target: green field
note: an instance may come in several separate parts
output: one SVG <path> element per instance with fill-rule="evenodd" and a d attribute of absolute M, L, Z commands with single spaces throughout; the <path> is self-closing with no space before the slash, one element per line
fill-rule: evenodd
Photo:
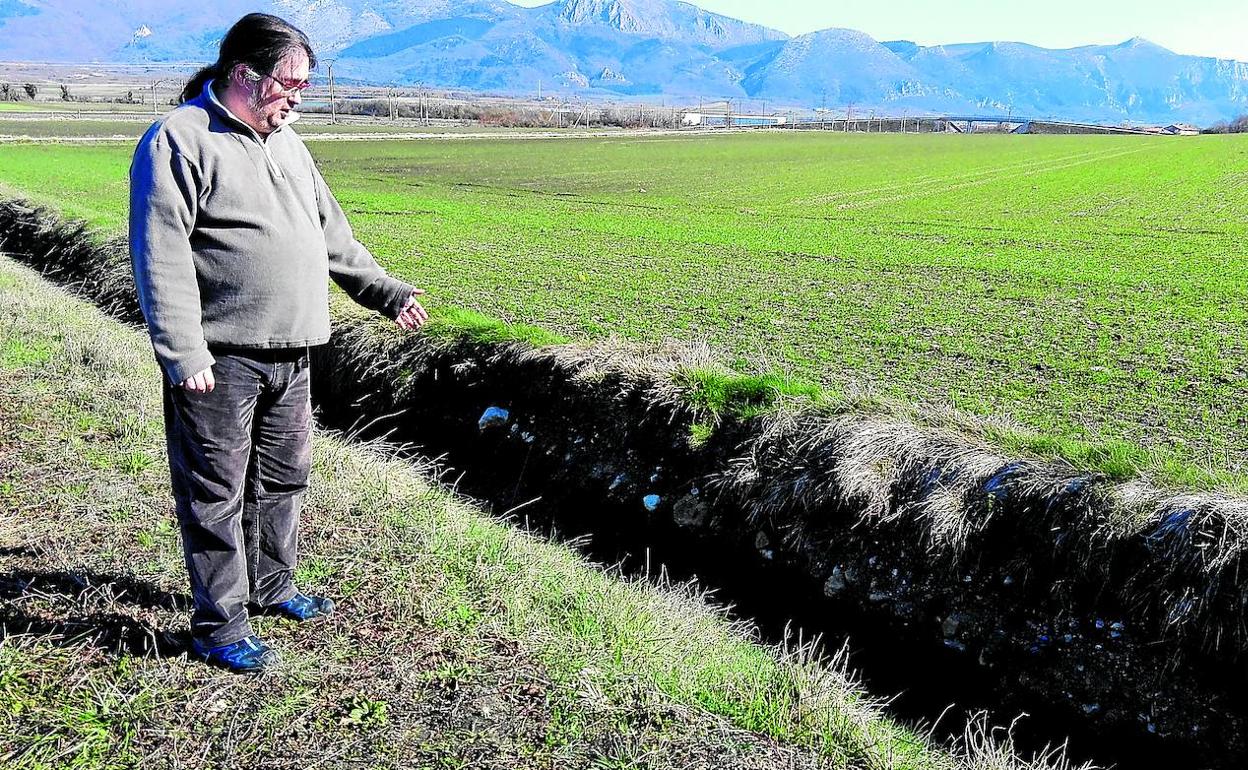
<path fill-rule="evenodd" d="M 462 307 L 580 339 L 618 336 L 655 343 L 668 338 L 708 343 L 741 372 L 777 371 L 845 395 L 862 395 L 1004 419 L 998 438 L 1047 453 L 1087 454 L 1081 440 L 1108 446 L 1107 454 L 1175 482 L 1243 490 L 1248 472 L 1248 141 L 1237 137 L 1063 137 L 768 134 L 675 137 L 605 136 L 594 140 L 310 143 L 363 241 L 395 272 L 429 289 L 431 308 Z M 82 147 L 26 144 L 0 147 L 0 191 L 26 193 L 110 231 L 124 230 L 129 144 Z M 1035 433 L 1022 438 L 1010 425 Z"/>
<path fill-rule="evenodd" d="M 145 131 L 150 123 L 141 120 L 129 119 L 95 119 L 55 118 L 41 119 L 31 118 L 15 119 L 0 119 L 0 136 L 19 137 L 38 139 L 49 137 L 98 137 L 102 138 L 125 137 L 132 137 L 137 140 Z"/>
<path fill-rule="evenodd" d="M 151 114 L 152 110 L 150 105 L 107 102 L 73 101 L 69 102 L 59 101 L 35 101 L 21 100 L 16 102 L 0 102 L 0 112 L 45 112 L 58 113 L 125 112 L 140 114 Z"/>
<path fill-rule="evenodd" d="M 33 114 L 28 110 L 26 115 L 18 116 L 14 115 L 0 116 L 0 137 L 17 137 L 35 140 L 72 137 L 109 139 L 121 137 L 139 138 L 145 132 L 153 118 L 148 114 L 135 117 L 116 117 L 85 115 L 81 118 L 76 116 L 48 117 Z M 523 135 L 542 131 L 538 129 L 482 126 L 474 124 L 444 124 L 424 126 L 413 123 L 371 122 L 343 122 L 329 124 L 323 116 L 319 116 L 299 122 L 297 130 L 303 136 L 335 135 L 456 134 L 475 134 Z M 619 133 L 618 129 L 592 129 L 601 134 Z"/>

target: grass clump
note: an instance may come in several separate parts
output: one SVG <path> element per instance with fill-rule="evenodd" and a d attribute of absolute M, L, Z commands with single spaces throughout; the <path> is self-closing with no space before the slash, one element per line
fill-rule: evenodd
<path fill-rule="evenodd" d="M 1248 475 L 1200 465 L 1160 449 L 1150 450 L 1126 441 L 1114 440 L 1092 441 L 1041 435 L 1014 428 L 989 427 L 985 432 L 988 438 L 1007 452 L 1023 453 L 1048 460 L 1061 460 L 1081 471 L 1099 474 L 1113 481 L 1127 481 L 1147 475 L 1160 484 L 1178 489 L 1209 489 L 1236 494 L 1248 494 Z"/>
<path fill-rule="evenodd" d="M 781 401 L 787 399 L 799 399 L 813 403 L 827 402 L 832 399 L 822 387 L 787 376 L 774 373 L 750 375 L 706 368 L 690 368 L 679 371 L 676 383 L 686 389 L 686 396 L 692 405 L 707 412 L 715 418 L 731 417 L 739 419 L 748 419 L 771 410 Z"/>
<path fill-rule="evenodd" d="M 538 347 L 569 343 L 567 338 L 536 326 L 523 324 L 510 324 L 469 309 L 440 306 L 423 329 L 425 333 L 438 338 L 455 341 L 465 340 L 480 344 L 496 344 L 512 342 L 526 343 Z"/>

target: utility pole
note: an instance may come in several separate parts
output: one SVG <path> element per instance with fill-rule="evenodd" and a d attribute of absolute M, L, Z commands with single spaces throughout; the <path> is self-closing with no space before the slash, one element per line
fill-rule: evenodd
<path fill-rule="evenodd" d="M 157 80 L 150 85 L 152 103 L 153 115 L 158 116 L 159 114 L 157 104 L 157 87 L 165 82 L 165 80 Z"/>
<path fill-rule="evenodd" d="M 331 124 L 336 123 L 335 85 L 333 70 L 334 59 L 328 59 L 327 61 L 329 88 L 329 95 L 331 114 Z"/>

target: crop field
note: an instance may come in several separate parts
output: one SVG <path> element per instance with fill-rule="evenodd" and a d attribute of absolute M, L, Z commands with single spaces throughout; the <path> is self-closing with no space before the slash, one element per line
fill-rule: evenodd
<path fill-rule="evenodd" d="M 15 102 L 0 102 L 0 113 L 22 113 L 39 112 L 59 114 L 80 114 L 98 112 L 121 113 L 132 113 L 136 115 L 152 115 L 151 104 L 92 101 L 34 101 L 22 100 Z"/>
<path fill-rule="evenodd" d="M 777 372 L 835 393 L 991 418 L 995 440 L 1094 467 L 1135 466 L 1169 483 L 1244 491 L 1248 474 L 1248 141 L 1238 137 L 924 136 L 765 133 L 691 137 L 618 135 L 585 140 L 309 143 L 362 241 L 394 272 L 430 290 L 430 309 L 468 308 L 511 322 L 537 325 L 574 340 L 617 336 L 649 343 L 672 339 L 708 344 L 742 373 Z M 0 193 L 24 194 L 113 233 L 124 231 L 130 145 L 125 142 L 105 145 L 10 144 L 0 147 Z"/>
<path fill-rule="evenodd" d="M 103 137 L 107 138 L 124 137 L 138 139 L 145 131 L 149 123 L 134 119 L 119 119 L 109 120 L 99 119 L 81 120 L 73 118 L 45 119 L 31 118 L 10 119 L 0 119 L 0 136 L 36 139 L 48 137 Z"/>
<path fill-rule="evenodd" d="M 72 116 L 49 116 L 47 111 L 0 115 L 0 138 L 13 138 L 25 140 L 72 138 L 110 140 L 124 137 L 137 140 L 147 129 L 152 119 L 150 114 L 115 117 L 87 113 L 82 117 Z M 327 123 L 327 117 L 318 115 L 315 119 L 306 119 L 298 124 L 298 132 L 305 137 L 320 136 L 383 136 L 399 134 L 440 135 L 454 136 L 460 134 L 503 136 L 533 134 L 543 129 L 485 126 L 474 124 L 441 124 L 426 126 L 413 122 L 405 123 L 362 121 Z M 596 128 L 581 131 L 604 135 L 621 132 L 613 128 Z"/>

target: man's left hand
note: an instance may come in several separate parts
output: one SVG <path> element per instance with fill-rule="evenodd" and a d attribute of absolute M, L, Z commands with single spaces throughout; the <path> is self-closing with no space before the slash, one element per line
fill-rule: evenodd
<path fill-rule="evenodd" d="M 403 308 L 395 320 L 396 324 L 402 329 L 411 331 L 421 328 L 428 319 L 428 314 L 418 301 L 417 297 L 426 293 L 421 289 L 414 289 Z"/>

